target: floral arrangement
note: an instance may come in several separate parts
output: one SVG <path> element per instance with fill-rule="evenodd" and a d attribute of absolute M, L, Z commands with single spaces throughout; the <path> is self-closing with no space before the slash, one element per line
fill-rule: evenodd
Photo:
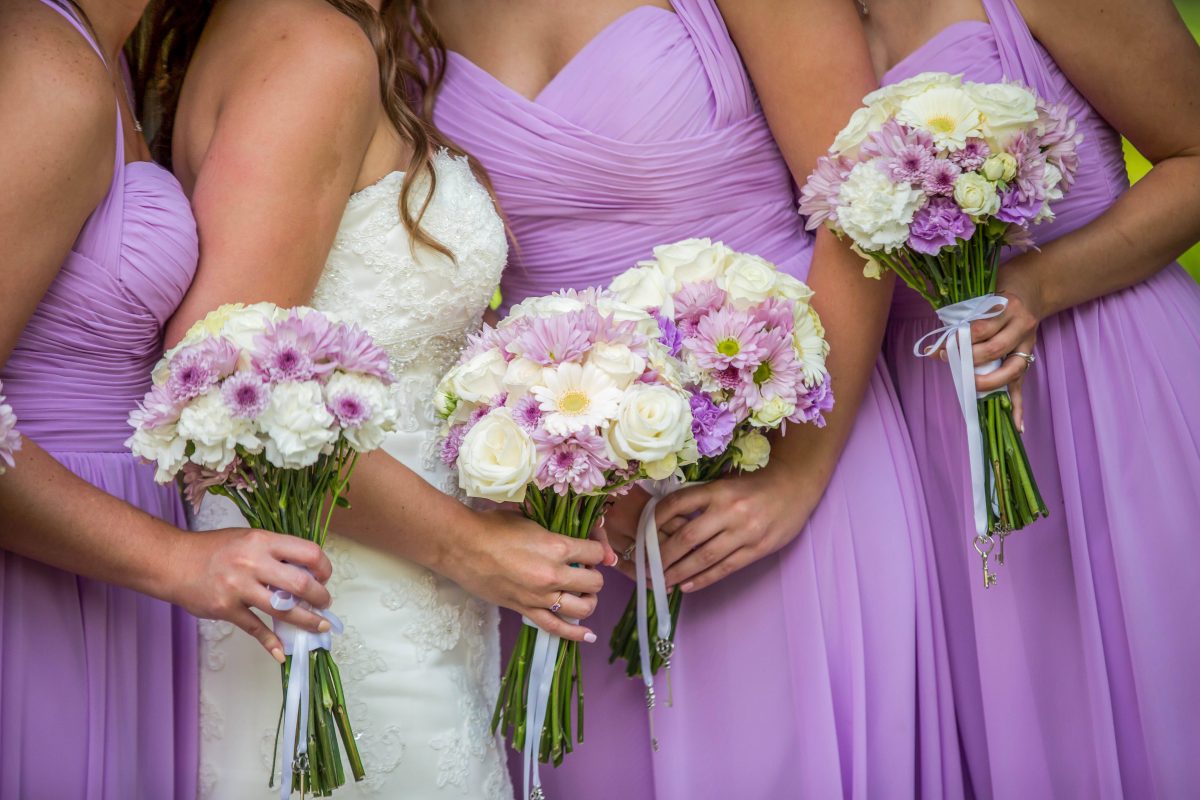
<path fill-rule="evenodd" d="M 3 391 L 3 384 L 0 382 L 0 475 L 4 474 L 6 470 L 15 467 L 14 454 L 21 448 L 21 437 L 16 429 L 17 419 L 11 406 L 7 404 Z"/>
<path fill-rule="evenodd" d="M 945 326 L 916 344 L 917 356 L 930 356 L 945 346 L 968 430 L 975 516 L 974 546 L 982 557 L 985 587 L 996 582 L 987 560 L 999 537 L 998 562 L 1003 563 L 1003 537 L 1048 513 L 1030 469 L 1006 390 L 976 398 L 969 323 L 1001 314 L 1008 299 L 994 294 L 1002 247 L 1031 247 L 1030 227 L 1054 218 L 1053 204 L 1071 187 L 1078 167 L 1077 148 L 1082 139 L 1065 106 L 1052 106 L 1016 83 L 974 84 L 957 75 L 928 72 L 868 94 L 803 188 L 800 209 L 810 230 L 824 224 L 843 237 L 866 259 L 865 275 L 878 278 L 888 268 L 933 305 Z M 978 372 L 988 373 L 1000 365 L 996 362 Z"/>
<path fill-rule="evenodd" d="M 190 501 L 197 507 L 207 492 L 229 498 L 253 527 L 296 536 L 324 545 L 334 508 L 345 505 L 349 479 L 359 454 L 377 449 L 397 424 L 388 357 L 359 326 L 336 322 L 309 308 L 282 309 L 267 303 L 222 306 L 197 323 L 155 368 L 151 390 L 129 420 L 135 432 L 126 444 L 136 456 L 157 463 L 156 480 L 164 483 L 180 479 Z M 365 776 L 348 715 L 339 671 L 329 650 L 329 633 L 318 636 L 277 621 L 275 625 L 288 657 L 282 669 L 284 703 L 277 756 L 286 767 L 281 796 L 285 798 L 294 790 L 326 797 L 345 782 L 339 738 L 356 781 Z M 295 598 L 277 589 L 271 604 L 282 611 L 295 606 Z M 321 611 L 338 633 L 341 624 L 332 613 Z"/>
<path fill-rule="evenodd" d="M 683 381 L 692 411 L 692 428 L 700 459 L 682 470 L 686 483 L 711 481 L 731 469 L 753 472 L 767 463 L 772 445 L 765 434 L 790 422 L 824 426 L 824 415 L 834 404 L 825 362 L 829 347 L 808 286 L 760 257 L 738 252 L 708 238 L 688 240 L 655 248 L 653 260 L 642 262 L 614 279 L 609 288 L 617 298 L 651 313 L 659 321 L 662 345 L 684 363 Z M 677 587 L 667 600 L 670 614 L 658 618 L 665 590 L 648 596 L 641 580 L 610 640 L 612 660 L 625 659 L 629 677 L 641 675 L 651 688 L 650 675 L 669 663 L 682 595 Z M 645 515 L 638 546 L 649 550 L 651 582 L 662 581 L 652 512 Z M 655 502 L 679 485 L 647 485 Z M 642 647 L 652 629 L 658 633 L 654 641 Z"/>
<path fill-rule="evenodd" d="M 582 292 L 569 291 L 523 301 L 496 328 L 486 327 L 472 339 L 458 363 L 441 381 L 436 398 L 437 412 L 447 422 L 440 452 L 445 463 L 457 468 L 461 488 L 469 497 L 520 504 L 526 516 L 552 532 L 585 539 L 603 512 L 606 499 L 644 477 L 667 479 L 697 459 L 690 399 L 680 376 L 682 367 L 663 344 L 659 323 L 650 315 L 595 289 Z M 527 775 L 533 774 L 533 791 L 540 791 L 536 761 L 559 763 L 573 749 L 571 699 L 577 701 L 576 741 L 582 741 L 583 702 L 578 645 L 525 625 L 506 668 L 492 726 L 512 735 L 514 747 L 526 753 Z"/>

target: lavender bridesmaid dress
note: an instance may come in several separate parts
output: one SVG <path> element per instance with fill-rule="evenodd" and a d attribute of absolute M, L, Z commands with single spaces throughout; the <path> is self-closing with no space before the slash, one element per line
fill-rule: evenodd
<path fill-rule="evenodd" d="M 586 741 L 558 770 L 542 770 L 548 797 L 563 800 L 840 797 L 958 797 L 962 787 L 940 607 L 921 487 L 891 382 L 880 359 L 841 464 L 806 529 L 784 550 L 691 597 L 684 604 L 673 676 L 675 708 L 660 708 L 655 719 L 662 750 L 651 756 L 642 686 L 607 661 L 606 635 L 623 610 L 632 585 L 611 571 L 593 624 L 602 641 L 585 649 Z M 712 0 L 677 0 L 674 11 L 642 6 L 617 19 L 590 42 L 532 102 L 453 52 L 436 114 L 440 128 L 484 162 L 517 240 L 502 285 L 506 303 L 563 288 L 603 284 L 661 244 L 704 235 L 768 258 L 799 278 L 808 274 L 811 244 L 796 213 L 792 179 L 757 104 L 748 76 Z"/>
<path fill-rule="evenodd" d="M 195 797 L 198 741 L 196 626 L 185 612 L 155 599 L 0 551 L 0 798 L 6 800 L 152 800 Z M 78 476 L 157 517 L 183 526 L 184 514 L 176 490 L 154 484 L 152 468 L 136 463 L 122 445 L 129 432 L 125 417 L 149 387 L 150 370 L 160 356 L 163 325 L 183 297 L 196 267 L 197 243 L 194 221 L 180 186 L 170 174 L 152 163 L 124 163 L 123 137 L 118 110 L 115 165 L 110 190 L 84 226 L 67 260 L 36 310 L 0 374 L 24 435 L 45 449 Z M 84 27 L 67 17 L 85 38 Z"/>
<path fill-rule="evenodd" d="M 980 797 L 1194 798 L 1200 784 L 1200 602 L 1192 545 L 1200 518 L 1200 288 L 1174 263 L 1147 281 L 1057 315 L 1041 324 L 1035 365 L 1024 384 L 1027 449 L 1051 516 L 1010 537 L 998 587 L 982 589 L 978 557 L 969 549 L 970 494 L 963 427 L 945 364 L 912 357 L 913 341 L 940 324 L 915 292 L 897 291 L 885 349 L 910 428 L 930 510 L 954 672 L 955 696 L 973 783 Z M 1128 186 L 1119 136 L 1076 90 L 1029 31 L 1012 0 L 983 0 L 990 22 L 966 21 L 948 27 L 887 73 L 885 84 L 931 70 L 961 73 L 976 81 L 1022 80 L 1050 101 L 1068 104 L 1084 136 L 1077 184 L 1055 207 L 1058 221 L 1033 229 L 1042 243 L 1084 226 L 1106 211 Z"/>

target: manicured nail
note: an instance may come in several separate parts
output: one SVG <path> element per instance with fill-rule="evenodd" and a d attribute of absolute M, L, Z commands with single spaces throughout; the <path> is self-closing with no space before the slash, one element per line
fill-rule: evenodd
<path fill-rule="evenodd" d="M 318 632 L 323 633 L 327 632 L 331 629 L 331 625 L 328 620 L 322 619 L 317 628 Z"/>
<path fill-rule="evenodd" d="M 695 587 L 694 582 L 689 582 L 681 585 L 681 590 L 685 593 L 692 591 Z"/>
<path fill-rule="evenodd" d="M 591 644 L 596 642 L 597 638 L 596 634 L 592 632 L 585 633 L 584 640 L 585 642 Z"/>
<path fill-rule="evenodd" d="M 275 647 L 270 650 L 270 653 L 272 656 L 278 663 L 283 664 L 286 662 L 286 656 L 281 648 Z"/>
<path fill-rule="evenodd" d="M 1020 431 L 1023 436 L 1025 432 L 1025 426 L 1023 422 L 1022 422 Z"/>
<path fill-rule="evenodd" d="M 606 559 L 605 566 L 611 567 L 615 567 L 619 562 L 619 556 L 613 551 Z"/>

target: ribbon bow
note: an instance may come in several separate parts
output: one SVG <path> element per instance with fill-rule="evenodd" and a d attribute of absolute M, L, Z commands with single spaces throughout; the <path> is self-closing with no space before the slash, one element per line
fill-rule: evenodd
<path fill-rule="evenodd" d="M 303 768 L 307 757 L 307 748 L 309 689 L 309 656 L 312 651 L 331 648 L 332 634 L 341 634 L 345 628 L 342 622 L 332 611 L 314 609 L 307 603 L 299 603 L 291 593 L 276 588 L 272 594 L 270 602 L 273 609 L 287 611 L 300 605 L 325 618 L 331 624 L 331 630 L 324 633 L 314 633 L 275 618 L 273 628 L 283 645 L 284 652 L 292 658 L 285 701 L 284 728 L 280 743 L 280 763 L 284 766 L 280 786 L 280 799 L 286 800 L 290 797 L 292 784 L 291 775 L 298 768 Z M 297 723 L 301 728 L 297 734 Z"/>
<path fill-rule="evenodd" d="M 1002 364 L 1000 359 L 975 367 L 972 355 L 971 322 L 999 317 L 1007 307 L 1008 299 L 1000 295 L 988 294 L 940 308 L 936 312 L 943 325 L 920 338 L 914 345 L 914 354 L 921 358 L 932 356 L 945 344 L 954 385 L 966 427 L 973 500 L 973 512 L 976 537 L 987 537 L 987 483 L 990 474 L 984 469 L 983 440 L 976 401 L 993 393 L 976 393 L 974 376 L 990 374 Z"/>

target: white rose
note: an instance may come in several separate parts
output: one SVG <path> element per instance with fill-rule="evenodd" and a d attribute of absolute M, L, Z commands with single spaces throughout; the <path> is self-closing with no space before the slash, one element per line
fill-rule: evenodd
<path fill-rule="evenodd" d="M 596 308 L 602 315 L 610 317 L 616 322 L 633 322 L 638 332 L 649 339 L 657 339 L 662 335 L 657 322 L 646 310 L 609 296 L 603 295 L 596 299 Z"/>
<path fill-rule="evenodd" d="M 370 452 L 381 447 L 387 435 L 395 431 L 399 415 L 399 387 L 390 388 L 373 376 L 358 374 L 348 374 L 339 371 L 331 375 L 324 388 L 327 405 L 336 409 L 337 398 L 350 394 L 365 403 L 369 410 L 365 421 L 355 428 L 342 428 L 343 434 L 351 446 L 360 453 Z"/>
<path fill-rule="evenodd" d="M 903 101 L 923 93 L 927 90 L 946 86 L 957 87 L 962 85 L 962 76 L 938 72 L 926 72 L 876 90 L 863 97 L 864 106 L 876 105 L 890 113 L 895 113 Z"/>
<path fill-rule="evenodd" d="M 620 460 L 635 460 L 645 463 L 657 462 L 679 453 L 684 447 L 691 432 L 692 417 L 689 402 L 684 394 L 662 385 L 635 384 L 624 393 L 618 411 L 617 418 L 608 431 L 608 439 L 613 452 Z"/>
<path fill-rule="evenodd" d="M 335 420 L 326 407 L 320 384 L 314 381 L 277 384 L 273 387 L 269 403 L 257 420 L 266 448 L 266 457 L 271 464 L 286 469 L 302 468 L 314 464 L 325 448 L 336 442 L 337 432 L 334 428 Z"/>
<path fill-rule="evenodd" d="M 995 146 L 995 150 L 1000 149 L 1022 130 L 1028 127 L 1038 119 L 1036 96 L 1018 85 L 1006 83 L 967 83 L 966 89 L 983 115 L 985 134 Z"/>
<path fill-rule="evenodd" d="M 598 341 L 592 348 L 586 361 L 611 377 L 618 388 L 624 389 L 643 373 L 646 367 L 646 360 L 623 344 L 612 344 Z"/>
<path fill-rule="evenodd" d="M 734 255 L 724 274 L 718 278 L 717 285 L 724 290 L 735 307 L 744 310 L 761 303 L 771 296 L 776 286 L 778 273 L 776 267 L 766 260 L 754 255 L 738 253 Z"/>
<path fill-rule="evenodd" d="M 964 212 L 977 220 L 995 215 L 1000 208 L 1001 200 L 994 185 L 983 176 L 977 173 L 964 173 L 956 180 L 954 190 L 954 199 Z"/>
<path fill-rule="evenodd" d="M 211 391 L 194 400 L 182 409 L 177 426 L 178 436 L 194 445 L 194 451 L 190 458 L 192 462 L 211 470 L 219 472 L 225 469 L 237 455 L 236 447 L 240 446 L 252 453 L 261 452 L 262 448 L 253 420 L 232 417 L 219 391 Z"/>
<path fill-rule="evenodd" d="M 845 128 L 839 133 L 830 149 L 831 153 L 838 155 L 847 155 L 851 157 L 856 153 L 858 148 L 867 137 L 881 128 L 891 114 L 880 103 L 862 107 L 855 111 Z"/>
<path fill-rule="evenodd" d="M 508 368 L 508 364 L 499 350 L 489 349 L 454 367 L 446 377 L 446 385 L 451 392 L 460 399 L 473 403 L 488 402 L 504 391 L 504 379 Z"/>
<path fill-rule="evenodd" d="M 508 404 L 511 405 L 528 394 L 533 386 L 540 385 L 543 381 L 544 368 L 541 364 L 523 357 L 518 357 L 508 363 L 502 382 L 505 390 L 509 393 Z"/>
<path fill-rule="evenodd" d="M 814 295 L 813 290 L 804 282 L 785 272 L 777 271 L 774 289 L 774 294 L 799 303 L 809 303 Z"/>
<path fill-rule="evenodd" d="M 1002 152 L 988 157 L 981 168 L 982 173 L 989 181 L 1006 183 L 1012 181 L 1016 175 L 1017 169 L 1017 161 L 1014 156 L 1006 152 Z"/>
<path fill-rule="evenodd" d="M 732 444 L 734 452 L 732 461 L 734 466 L 746 472 L 751 472 L 763 467 L 768 463 L 771 447 L 769 439 L 757 431 L 752 430 L 744 433 L 736 438 Z"/>
<path fill-rule="evenodd" d="M 164 484 L 173 481 L 187 460 L 185 453 L 187 441 L 178 435 L 175 422 L 150 429 L 135 426 L 135 433 L 124 443 L 134 456 L 145 461 L 156 463 L 155 481 Z M 131 425 L 135 421 L 131 416 Z"/>
<path fill-rule="evenodd" d="M 537 456 L 536 447 L 530 435 L 516 423 L 507 409 L 500 409 L 490 413 L 473 426 L 464 438 L 459 451 L 458 466 L 460 488 L 469 496 L 499 502 L 520 502 L 524 500 L 527 486 L 534 478 L 537 468 Z"/>
<path fill-rule="evenodd" d="M 574 297 L 555 295 L 547 295 L 529 298 L 512 307 L 506 317 L 497 326 L 501 328 L 506 327 L 519 319 L 527 316 L 540 317 L 552 317 L 583 309 L 584 305 L 580 300 Z"/>
<path fill-rule="evenodd" d="M 795 404 L 776 396 L 766 400 L 761 407 L 753 412 L 751 416 L 751 422 L 755 427 L 774 428 L 778 426 L 788 417 L 795 413 Z"/>
<path fill-rule="evenodd" d="M 644 310 L 656 309 L 666 316 L 673 316 L 674 310 L 672 297 L 676 289 L 674 280 L 657 266 L 638 266 L 630 269 L 615 278 L 609 286 L 618 300 Z"/>
<path fill-rule="evenodd" d="M 921 191 L 906 183 L 893 184 L 873 162 L 862 162 L 855 166 L 839 191 L 838 202 L 838 220 L 843 230 L 860 248 L 870 251 L 892 251 L 905 243 L 909 235 L 909 226 L 924 197 Z"/>
<path fill-rule="evenodd" d="M 708 238 L 697 239 L 693 238 L 669 245 L 665 245 L 654 248 L 655 259 L 665 273 L 673 278 L 677 286 L 686 283 L 693 283 L 716 280 L 723 270 L 731 252 L 722 242 L 714 243 Z"/>

